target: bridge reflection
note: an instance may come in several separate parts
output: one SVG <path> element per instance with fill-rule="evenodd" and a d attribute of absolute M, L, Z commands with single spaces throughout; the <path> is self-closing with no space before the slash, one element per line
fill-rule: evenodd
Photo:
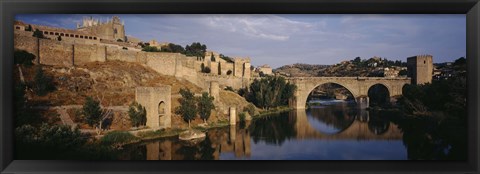
<path fill-rule="evenodd" d="M 344 139 L 369 140 L 397 140 L 402 139 L 402 133 L 400 129 L 395 125 L 386 120 L 376 116 L 372 117 L 367 110 L 359 110 L 357 115 L 351 115 L 355 112 L 345 112 L 343 116 L 345 119 L 343 124 L 348 123 L 349 120 L 352 120 L 347 127 L 344 128 L 340 131 L 334 134 L 325 133 L 320 131 L 313 126 L 309 121 L 306 110 L 296 110 L 289 113 L 289 117 L 296 117 L 295 128 L 297 132 L 296 137 L 298 139 L 325 139 L 329 140 Z"/>

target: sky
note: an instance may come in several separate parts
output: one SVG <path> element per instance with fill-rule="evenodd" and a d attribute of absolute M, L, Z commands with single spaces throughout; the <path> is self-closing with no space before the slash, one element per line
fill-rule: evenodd
<path fill-rule="evenodd" d="M 208 50 L 215 51 L 230 57 L 250 57 L 252 65 L 257 66 L 267 64 L 274 68 L 289 64 L 300 63 L 330 65 L 359 57 L 366 59 L 376 56 L 389 59 L 406 61 L 407 57 L 423 54 L 433 55 L 434 63 L 451 62 L 460 57 L 466 57 L 466 18 L 464 14 L 424 14 L 416 15 L 350 14 L 346 15 L 310 14 L 250 14 L 244 15 L 226 14 L 104 14 L 25 14 L 16 16 L 16 20 L 20 20 L 27 23 L 74 29 L 83 18 L 91 16 L 105 21 L 115 15 L 125 22 L 126 35 L 132 36 L 147 42 L 153 39 L 159 42 L 169 42 L 184 46 L 193 42 L 199 42 L 206 45 Z"/>

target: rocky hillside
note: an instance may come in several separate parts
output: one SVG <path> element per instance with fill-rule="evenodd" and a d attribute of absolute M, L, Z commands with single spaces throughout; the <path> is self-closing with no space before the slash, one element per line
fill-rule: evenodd
<path fill-rule="evenodd" d="M 330 66 L 328 65 L 318 65 L 300 64 L 295 64 L 291 65 L 286 65 L 278 68 L 273 71 L 284 75 L 292 77 L 310 77 L 317 76 L 318 73 L 322 70 L 323 70 Z"/>
<path fill-rule="evenodd" d="M 107 62 L 94 62 L 74 67 L 46 66 L 42 67 L 46 74 L 52 76 L 56 88 L 53 92 L 49 93 L 45 96 L 40 96 L 34 95 L 32 91 L 27 93 L 29 100 L 35 103 L 35 105 L 49 105 L 53 106 L 66 105 L 76 105 L 83 104 L 87 95 L 101 100 L 102 105 L 115 106 L 124 105 L 128 105 L 135 99 L 135 87 L 140 86 L 147 86 L 172 85 L 172 95 L 178 94 L 180 87 L 186 87 L 195 92 L 200 93 L 201 89 L 188 81 L 176 79 L 175 77 L 162 75 L 147 67 L 134 63 L 115 61 L 109 61 Z M 27 84 L 33 82 L 36 66 L 29 68 L 24 68 L 23 71 Z"/>

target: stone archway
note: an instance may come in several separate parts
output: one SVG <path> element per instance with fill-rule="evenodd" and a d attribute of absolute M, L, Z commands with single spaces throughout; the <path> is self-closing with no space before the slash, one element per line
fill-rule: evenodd
<path fill-rule="evenodd" d="M 166 85 L 159 87 L 136 87 L 136 101 L 143 106 L 144 106 L 147 112 L 147 117 L 146 126 L 154 130 L 163 128 L 167 128 L 171 127 L 171 87 Z"/>
<path fill-rule="evenodd" d="M 390 104 L 391 92 L 389 91 L 391 91 L 387 85 L 381 83 L 377 83 L 372 85 L 368 88 L 367 94 L 369 101 L 369 107 L 374 106 L 385 106 Z"/>

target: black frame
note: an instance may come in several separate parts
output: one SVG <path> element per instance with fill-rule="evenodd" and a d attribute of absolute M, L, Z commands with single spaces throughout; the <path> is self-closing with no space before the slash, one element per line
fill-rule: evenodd
<path fill-rule="evenodd" d="M 4 0 L 0 2 L 1 20 L 0 26 L 1 30 L 0 53 L 2 57 L 0 64 L 0 94 L 1 98 L 0 103 L 0 172 L 5 173 L 112 173 L 120 172 L 125 173 L 161 172 L 168 173 L 200 173 L 225 172 L 232 173 L 255 172 L 276 173 L 280 172 L 289 173 L 302 173 L 306 172 L 327 173 L 339 171 L 343 173 L 368 172 L 403 173 L 407 172 L 438 173 L 442 172 L 451 173 L 479 173 L 478 159 L 479 155 L 478 130 L 480 123 L 478 118 L 479 90 L 478 82 L 480 66 L 479 62 L 480 36 L 480 5 L 479 0 L 296 0 L 249 0 L 245 1 L 233 0 L 121 0 L 114 1 L 110 0 L 99 1 L 91 0 L 78 0 L 44 0 L 40 2 L 33 0 Z M 13 54 L 13 22 L 15 14 L 23 13 L 48 13 L 91 14 L 170 13 L 178 14 L 213 13 L 264 13 L 302 13 L 357 14 L 377 13 L 388 14 L 466 14 L 467 26 L 467 84 L 468 88 L 467 107 L 469 118 L 468 129 L 469 151 L 468 160 L 464 162 L 442 161 L 217 161 L 213 162 L 209 161 L 42 161 L 13 160 L 13 142 L 12 85 L 13 59 L 9 59 Z"/>

